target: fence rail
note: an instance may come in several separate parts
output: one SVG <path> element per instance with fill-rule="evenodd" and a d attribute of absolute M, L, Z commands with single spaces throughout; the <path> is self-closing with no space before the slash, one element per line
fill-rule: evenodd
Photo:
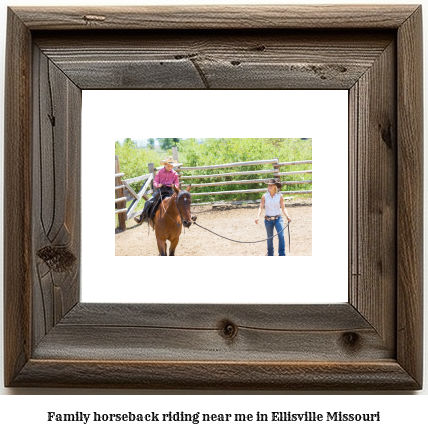
<path fill-rule="evenodd" d="M 270 169 L 270 170 L 248 171 L 237 172 L 227 173 L 216 173 L 204 175 L 184 176 L 180 176 L 180 179 L 191 179 L 202 178 L 223 177 L 227 177 L 234 176 L 261 174 L 279 173 L 279 169 Z"/>
<path fill-rule="evenodd" d="M 240 180 L 234 181 L 216 182 L 212 183 L 194 184 L 181 184 L 182 187 L 187 187 L 190 185 L 195 188 L 199 188 L 211 186 L 233 185 L 246 184 L 255 184 L 265 182 L 267 182 L 269 178 L 265 179 L 258 179 Z M 284 181 L 280 183 L 283 185 L 287 185 L 312 183 L 312 180 L 304 180 L 302 181 Z M 216 194 L 220 192 L 216 192 Z"/>
<path fill-rule="evenodd" d="M 273 159 L 275 160 L 266 160 L 252 161 L 242 162 L 228 163 L 217 165 L 204 166 L 186 167 L 179 167 L 178 170 L 180 171 L 199 170 L 222 169 L 226 168 L 243 166 L 258 165 L 273 164 L 277 163 L 278 159 Z"/>
<path fill-rule="evenodd" d="M 312 170 L 281 172 L 279 168 L 284 166 L 312 164 L 312 160 L 308 160 L 291 162 L 281 162 L 277 159 L 271 159 L 269 160 L 262 160 L 242 162 L 238 162 L 208 166 L 182 167 L 176 169 L 179 175 L 180 181 L 194 179 L 203 179 L 219 177 L 226 177 L 263 174 L 273 174 L 273 178 L 283 185 L 310 184 L 313 180 L 281 181 L 281 176 L 287 176 L 312 174 Z M 185 171 L 210 170 L 226 169 L 232 167 L 247 166 L 251 165 L 272 165 L 272 169 L 264 170 L 249 171 L 225 173 L 217 173 L 186 176 L 180 174 Z M 246 179 L 215 182 L 197 183 L 191 183 L 192 187 L 197 188 L 214 187 L 218 186 L 265 183 L 270 178 L 251 178 Z M 267 189 L 247 189 L 245 190 L 217 191 L 203 192 L 192 192 L 192 196 L 205 195 L 237 194 L 254 193 L 258 193 Z M 280 191 L 281 194 L 311 194 L 311 190 L 292 191 Z M 181 187 L 188 187 L 190 184 L 183 183 Z"/>
<path fill-rule="evenodd" d="M 266 192 L 266 188 L 263 188 L 259 189 L 254 189 L 238 190 L 224 191 L 214 192 L 216 193 L 210 192 L 200 192 L 198 193 L 192 192 L 192 196 L 210 195 L 227 194 L 253 193 Z M 299 191 L 296 190 L 292 191 L 281 191 L 280 193 L 284 195 L 289 194 L 310 194 L 313 192 L 310 190 L 305 190 Z"/>
<path fill-rule="evenodd" d="M 282 167 L 280 166 L 295 165 L 312 164 L 312 160 L 306 160 L 304 161 L 286 162 L 278 163 L 277 166 Z"/>
<path fill-rule="evenodd" d="M 299 175 L 300 174 L 312 174 L 312 170 L 308 170 L 310 171 L 304 171 L 286 172 L 279 172 L 278 175 L 281 176 Z"/>
<path fill-rule="evenodd" d="M 201 183 L 184 184 L 182 180 L 217 178 L 223 178 L 252 175 L 263 175 L 272 174 L 272 178 L 283 185 L 312 184 L 312 180 L 281 181 L 281 177 L 312 174 L 312 170 L 308 170 L 281 172 L 280 168 L 285 166 L 304 165 L 312 164 L 312 160 L 281 162 L 277 159 L 237 162 L 205 166 L 188 167 L 178 162 L 178 154 L 177 148 L 173 148 L 173 156 L 177 163 L 173 165 L 179 176 L 180 184 L 183 188 L 190 185 L 194 188 L 217 187 L 217 186 L 254 184 L 265 183 L 270 178 L 254 178 Z M 125 180 L 121 179 L 124 175 L 119 169 L 118 157 L 116 155 L 116 183 L 115 187 L 116 195 L 115 203 L 116 207 L 115 213 L 120 215 L 125 221 L 138 216 L 142 211 L 134 211 L 143 197 L 147 201 L 149 196 L 157 190 L 153 185 L 153 181 L 156 174 L 164 166 L 156 167 L 150 162 L 148 166 L 149 173 Z M 219 172 L 190 175 L 183 175 L 183 172 L 192 171 L 221 170 L 236 167 L 254 166 L 271 165 L 270 169 L 249 171 L 223 173 Z M 192 196 L 205 196 L 214 195 L 258 193 L 265 192 L 266 188 L 237 190 L 200 192 L 192 191 Z M 312 194 L 312 190 L 304 190 L 284 191 L 280 190 L 281 195 L 298 194 Z M 145 181 L 138 194 L 129 184 Z M 126 202 L 133 201 L 127 209 Z"/>

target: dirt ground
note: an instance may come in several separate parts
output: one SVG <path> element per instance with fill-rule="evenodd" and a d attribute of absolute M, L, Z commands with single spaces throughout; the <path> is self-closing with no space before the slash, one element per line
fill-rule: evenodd
<path fill-rule="evenodd" d="M 200 225 L 223 236 L 234 240 L 245 241 L 255 241 L 267 239 L 263 218 L 264 211 L 258 225 L 254 224 L 259 204 L 254 204 L 233 205 L 231 206 L 195 206 L 191 208 L 191 213 L 198 216 L 197 221 Z M 179 256 L 265 256 L 267 251 L 267 245 L 266 241 L 250 244 L 244 244 L 232 242 L 219 237 L 193 224 L 189 229 L 183 229 L 175 254 Z M 286 254 L 292 256 L 312 256 L 312 199 L 295 200 L 286 200 L 286 207 L 292 220 L 290 225 L 291 247 L 291 253 L 288 247 L 288 232 L 285 228 Z M 127 231 L 115 233 L 115 256 L 158 256 L 158 252 L 154 230 L 148 231 L 147 222 L 140 226 L 135 224 L 134 221 L 129 221 Z M 277 255 L 278 243 L 278 238 L 274 237 L 275 256 Z"/>

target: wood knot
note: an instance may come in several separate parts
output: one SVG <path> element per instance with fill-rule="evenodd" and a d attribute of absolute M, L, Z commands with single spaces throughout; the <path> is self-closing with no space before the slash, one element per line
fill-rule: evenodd
<path fill-rule="evenodd" d="M 386 126 L 379 124 L 378 127 L 379 130 L 381 135 L 382 141 L 386 144 L 389 149 L 392 149 L 393 145 L 392 132 L 392 125 L 389 123 L 387 123 Z"/>
<path fill-rule="evenodd" d="M 238 328 L 235 324 L 228 320 L 222 320 L 219 325 L 219 329 L 221 336 L 225 338 L 226 339 L 231 340 L 235 338 L 238 332 Z"/>
<path fill-rule="evenodd" d="M 68 271 L 72 267 L 76 260 L 75 256 L 68 248 L 64 247 L 51 246 L 47 246 L 37 251 L 37 255 L 47 264 L 51 271 L 62 272 Z"/>
<path fill-rule="evenodd" d="M 353 351 L 358 349 L 361 343 L 361 339 L 359 335 L 357 333 L 353 332 L 344 332 L 341 337 L 341 341 L 344 347 L 349 350 Z"/>
<path fill-rule="evenodd" d="M 231 61 L 231 63 L 233 66 L 237 66 L 241 64 L 241 62 L 239 61 Z"/>

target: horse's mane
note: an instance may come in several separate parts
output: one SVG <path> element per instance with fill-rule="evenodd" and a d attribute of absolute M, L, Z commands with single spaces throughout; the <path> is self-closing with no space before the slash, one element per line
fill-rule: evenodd
<path fill-rule="evenodd" d="M 177 201 L 178 201 L 184 196 L 189 197 L 187 198 L 191 198 L 191 194 L 186 190 L 180 190 L 179 194 L 178 192 Z"/>

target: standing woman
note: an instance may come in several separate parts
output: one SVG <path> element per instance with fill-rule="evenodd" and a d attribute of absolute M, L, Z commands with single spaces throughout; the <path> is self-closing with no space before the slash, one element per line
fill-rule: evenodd
<path fill-rule="evenodd" d="M 292 222 L 284 205 L 284 200 L 282 196 L 278 191 L 281 186 L 281 184 L 272 178 L 267 181 L 268 187 L 268 192 L 262 196 L 260 205 L 255 222 L 257 225 L 263 208 L 265 208 L 265 225 L 268 239 L 267 242 L 267 256 L 274 256 L 274 245 L 273 243 L 274 227 L 278 233 L 279 245 L 278 251 L 280 256 L 286 256 L 285 252 L 284 223 L 281 214 L 281 209 L 288 222 Z"/>

